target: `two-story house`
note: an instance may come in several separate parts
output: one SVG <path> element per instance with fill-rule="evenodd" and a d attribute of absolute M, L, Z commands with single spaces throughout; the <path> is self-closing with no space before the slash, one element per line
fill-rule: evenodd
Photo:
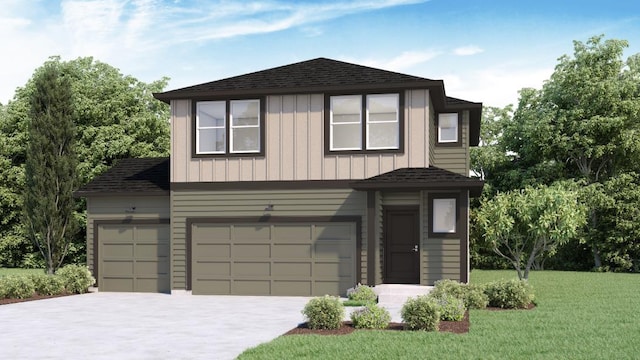
<path fill-rule="evenodd" d="M 468 216 L 469 198 L 480 194 L 483 182 L 469 177 L 469 147 L 478 145 L 482 104 L 446 97 L 443 82 L 322 58 L 311 60 L 156 94 L 155 98 L 171 105 L 171 155 L 170 159 L 126 159 L 76 192 L 87 199 L 88 264 L 97 278 L 100 291 L 190 292 L 197 294 L 305 295 L 341 294 L 358 283 L 374 285 L 391 283 L 428 285 L 445 278 L 468 282 L 469 266 Z"/>

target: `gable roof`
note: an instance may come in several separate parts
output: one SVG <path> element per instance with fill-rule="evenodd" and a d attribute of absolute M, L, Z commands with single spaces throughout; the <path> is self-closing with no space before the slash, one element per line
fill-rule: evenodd
<path fill-rule="evenodd" d="M 404 168 L 398 169 L 369 178 L 352 182 L 351 187 L 357 190 L 431 190 L 438 189 L 438 190 L 467 188 L 470 192 L 472 196 L 479 196 L 485 183 L 478 179 L 471 178 L 437 167 L 432 166 L 425 168 Z"/>
<path fill-rule="evenodd" d="M 169 158 L 165 157 L 161 158 L 135 158 L 121 159 L 112 167 L 104 173 L 83 186 L 74 193 L 75 197 L 98 196 L 106 196 L 130 194 L 141 195 L 168 195 L 170 190 L 169 179 Z"/>
<path fill-rule="evenodd" d="M 449 97 L 445 95 L 443 80 L 434 80 L 375 68 L 324 58 L 317 58 L 309 60 L 196 85 L 154 94 L 155 98 L 170 104 L 170 100 L 185 99 L 203 100 L 214 98 L 277 95 L 307 93 L 374 91 L 390 91 L 423 88 L 429 89 L 435 110 L 439 112 L 466 110 L 470 110 L 470 146 L 478 146 L 482 104 Z"/>

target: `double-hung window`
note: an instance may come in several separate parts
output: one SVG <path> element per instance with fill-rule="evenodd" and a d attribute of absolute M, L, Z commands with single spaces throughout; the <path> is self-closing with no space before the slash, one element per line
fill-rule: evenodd
<path fill-rule="evenodd" d="M 262 149 L 261 138 L 263 122 L 261 118 L 262 114 L 260 100 L 256 99 L 246 100 L 200 101 L 196 103 L 195 142 L 195 155 L 245 154 L 260 153 Z"/>
<path fill-rule="evenodd" d="M 387 94 L 345 95 L 329 96 L 328 117 L 328 150 L 332 152 L 374 150 L 400 150 L 401 142 L 401 121 L 400 117 L 401 111 L 401 102 L 399 93 Z"/>
<path fill-rule="evenodd" d="M 438 115 L 438 143 L 444 143 L 455 144 L 459 142 L 459 117 L 458 113 L 442 113 Z"/>

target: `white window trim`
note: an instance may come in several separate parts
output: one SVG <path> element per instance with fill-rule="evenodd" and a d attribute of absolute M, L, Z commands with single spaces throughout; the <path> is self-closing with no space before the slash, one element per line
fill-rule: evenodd
<path fill-rule="evenodd" d="M 225 113 L 226 111 L 226 101 L 202 101 L 196 103 L 196 154 L 226 154 L 226 115 L 222 126 L 200 126 L 200 111 L 199 109 L 201 104 L 210 103 L 223 103 L 225 107 Z M 224 146 L 225 150 L 219 151 L 200 151 L 200 130 L 206 130 L 208 129 L 223 129 L 225 132 L 225 142 Z"/>
<path fill-rule="evenodd" d="M 235 154 L 256 153 L 260 153 L 261 148 L 260 129 L 261 122 L 260 105 L 260 100 L 256 99 L 250 99 L 246 100 L 236 100 L 230 101 L 229 105 L 230 109 L 229 114 L 229 122 L 228 120 L 230 130 L 229 135 L 229 153 Z M 258 102 L 258 116 L 257 125 L 233 125 L 233 103 L 240 103 L 243 102 Z M 257 128 L 258 130 L 257 149 L 248 151 L 247 150 L 239 151 L 234 151 L 233 134 L 234 129 L 241 129 L 244 128 Z"/>
<path fill-rule="evenodd" d="M 360 147 L 340 148 L 334 147 L 333 135 L 334 133 L 334 125 L 340 126 L 341 125 L 352 125 L 356 124 L 360 126 L 358 134 L 361 138 L 362 128 L 362 99 L 361 95 L 343 95 L 341 96 L 330 96 L 330 150 L 333 151 L 343 151 L 358 150 L 362 150 L 362 138 L 360 143 Z M 343 97 L 345 98 L 350 97 L 360 96 L 360 105 L 358 113 L 359 122 L 345 122 L 333 123 L 333 98 L 339 98 Z"/>
<path fill-rule="evenodd" d="M 395 93 L 389 94 L 370 94 L 366 96 L 366 150 L 380 150 L 384 149 L 391 150 L 395 150 L 399 149 L 400 144 L 399 143 L 400 135 L 399 133 L 400 129 L 399 122 L 400 102 L 400 98 L 399 94 Z M 395 97 L 396 101 L 396 115 L 395 120 L 389 121 L 371 121 L 369 114 L 369 100 L 370 96 L 391 96 Z M 370 132 L 369 130 L 370 124 L 382 124 L 385 123 L 397 123 L 398 139 L 398 145 L 389 147 L 374 147 L 370 146 Z"/>
<path fill-rule="evenodd" d="M 460 123 L 458 113 L 440 113 L 442 114 L 438 114 L 438 142 L 441 143 L 457 143 L 459 140 L 459 129 Z M 455 121 L 456 125 L 455 130 L 455 139 L 442 139 L 442 128 L 441 124 L 442 122 L 440 121 L 442 116 L 453 117 L 455 116 Z"/>
<path fill-rule="evenodd" d="M 456 219 L 457 213 L 456 215 L 457 198 L 434 198 L 432 207 L 433 211 L 432 218 L 432 233 L 449 234 L 456 234 L 457 217 Z M 453 222 L 449 224 L 446 229 L 442 228 L 436 228 L 437 220 L 436 222 L 436 217 L 440 213 L 437 208 L 439 203 L 445 203 L 448 207 L 452 202 L 453 216 Z"/>

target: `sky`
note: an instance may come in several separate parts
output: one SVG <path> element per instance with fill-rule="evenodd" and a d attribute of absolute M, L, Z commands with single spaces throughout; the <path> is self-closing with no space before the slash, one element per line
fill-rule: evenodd
<path fill-rule="evenodd" d="M 444 79 L 446 95 L 493 106 L 517 104 L 519 90 L 526 87 L 540 88 L 553 71 L 559 57 L 573 52 L 573 40 L 585 41 L 596 35 L 630 41 L 624 57 L 640 52 L 640 1 L 632 0 L 595 1 L 591 0 L 372 0 L 302 1 L 268 0 L 226 1 L 208 0 L 0 0 L 0 103 L 5 104 L 13 98 L 16 88 L 24 86 L 35 70 L 51 56 L 61 56 L 63 61 L 89 56 L 118 68 L 123 73 L 148 83 L 166 77 L 170 78 L 167 90 L 188 86 L 319 57 L 325 57 L 432 79 Z"/>

